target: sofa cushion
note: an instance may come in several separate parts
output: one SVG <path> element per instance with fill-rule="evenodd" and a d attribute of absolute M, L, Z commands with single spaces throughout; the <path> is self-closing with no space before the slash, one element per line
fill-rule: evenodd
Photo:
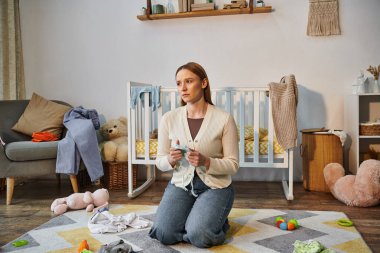
<path fill-rule="evenodd" d="M 8 159 L 19 162 L 22 161 L 29 161 L 49 159 L 55 159 L 57 155 L 58 141 L 46 142 L 39 142 L 23 141 L 18 142 L 14 142 L 10 143 L 5 146 L 5 153 Z"/>
<path fill-rule="evenodd" d="M 39 132 L 48 131 L 54 134 L 60 139 L 63 127 L 63 120 L 64 114 L 71 108 L 68 106 L 56 103 L 52 101 L 47 100 L 35 93 L 33 93 L 32 97 L 24 112 L 21 116 L 16 124 L 12 128 L 12 130 L 25 134 L 25 135 L 32 136 L 33 132 Z"/>
<path fill-rule="evenodd" d="M 7 132 L 5 129 L 0 129 L 0 136 L 3 141 L 7 144 L 8 143 L 20 141 L 30 141 L 31 139 L 31 137 L 14 131 L 10 131 L 12 130 L 10 129 L 9 128 Z"/>
<path fill-rule="evenodd" d="M 0 136 L 5 143 L 8 143 L 16 141 L 24 141 L 31 140 L 31 137 L 17 132 L 10 129 L 15 125 L 15 124 L 20 117 L 24 111 L 30 100 L 2 100 L 0 103 Z"/>

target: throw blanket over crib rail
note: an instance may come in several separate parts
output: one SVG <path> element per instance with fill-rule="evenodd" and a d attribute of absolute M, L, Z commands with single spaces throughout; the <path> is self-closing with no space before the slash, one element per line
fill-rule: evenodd
<path fill-rule="evenodd" d="M 212 89 L 212 100 L 215 105 L 232 114 L 238 127 L 239 145 L 239 159 L 240 167 L 257 168 L 277 168 L 288 169 L 288 177 L 289 185 L 285 175 L 282 182 L 285 195 L 288 200 L 293 200 L 293 149 L 283 150 L 277 142 L 274 130 L 270 99 L 268 95 L 268 88 L 224 88 L 222 89 Z M 129 122 L 128 127 L 128 197 L 136 197 L 151 185 L 155 179 L 155 157 L 157 145 L 157 141 L 152 134 L 158 127 L 163 114 L 181 105 L 176 88 L 170 88 L 160 87 L 158 97 L 150 91 L 158 92 L 158 88 L 151 85 L 133 82 L 128 82 L 127 97 L 128 101 L 127 110 Z M 147 169 L 147 181 L 136 189 L 133 189 L 132 178 L 133 180 L 132 169 L 133 164 L 145 165 Z M 136 98 L 135 92 L 143 90 L 131 104 L 131 97 Z M 157 103 L 162 106 L 156 108 Z M 146 89 L 142 87 L 150 87 L 152 88 Z"/>

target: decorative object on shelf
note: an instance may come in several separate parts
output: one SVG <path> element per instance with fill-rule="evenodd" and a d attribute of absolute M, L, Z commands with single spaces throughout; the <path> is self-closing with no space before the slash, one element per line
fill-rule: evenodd
<path fill-rule="evenodd" d="M 256 7 L 264 7 L 265 5 L 264 1 L 262 0 L 257 0 L 255 8 Z"/>
<path fill-rule="evenodd" d="M 175 12 L 175 8 L 174 7 L 173 2 L 172 0 L 168 0 L 167 6 L 166 7 L 167 13 L 173 13 Z"/>
<path fill-rule="evenodd" d="M 309 0 L 309 11 L 307 31 L 307 36 L 320 36 L 339 35 L 341 34 L 339 20 L 338 4 L 338 0 Z"/>
<path fill-rule="evenodd" d="M 352 94 L 359 94 L 366 93 L 367 91 L 366 87 L 364 86 L 364 82 L 365 80 L 363 71 L 361 71 L 360 75 L 355 79 L 352 85 Z"/>
<path fill-rule="evenodd" d="M 152 14 L 163 14 L 165 13 L 165 9 L 163 5 L 159 4 L 154 4 L 156 5 L 152 5 Z"/>
<path fill-rule="evenodd" d="M 360 135 L 369 136 L 376 136 L 380 135 L 380 123 L 376 122 L 368 122 L 366 123 L 360 123 L 359 133 Z"/>
<path fill-rule="evenodd" d="M 378 80 L 379 76 L 380 69 L 380 65 L 378 65 L 377 69 L 375 65 L 374 68 L 371 64 L 367 70 L 368 71 L 373 75 L 375 80 Z"/>
<path fill-rule="evenodd" d="M 191 11 L 197 11 L 210 10 L 214 10 L 215 8 L 215 7 L 214 3 L 200 3 L 198 4 L 191 4 Z"/>
<path fill-rule="evenodd" d="M 147 5 L 146 9 L 147 7 L 146 14 L 148 19 L 150 19 L 150 14 L 152 14 L 151 6 L 152 6 L 151 0 L 147 0 Z"/>
<path fill-rule="evenodd" d="M 373 83 L 372 84 L 372 92 L 375 93 L 380 93 L 380 86 L 379 79 L 380 65 L 378 65 L 378 67 L 370 65 L 368 69 L 366 70 L 369 72 L 373 75 L 374 79 Z"/>
<path fill-rule="evenodd" d="M 380 85 L 379 80 L 373 79 L 374 78 L 370 78 L 371 84 L 372 93 L 380 93 Z"/>
<path fill-rule="evenodd" d="M 223 10 L 224 9 L 229 9 L 240 8 L 240 9 L 248 7 L 247 6 L 247 4 L 245 0 L 232 0 L 230 4 L 224 4 Z"/>

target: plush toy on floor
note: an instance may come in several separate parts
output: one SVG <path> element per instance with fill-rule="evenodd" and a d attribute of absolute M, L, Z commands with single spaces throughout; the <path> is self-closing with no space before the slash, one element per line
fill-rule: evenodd
<path fill-rule="evenodd" d="M 59 198 L 53 201 L 51 206 L 51 210 L 54 214 L 59 215 L 64 213 L 69 210 L 87 209 L 85 210 L 91 213 L 95 207 L 99 207 L 108 205 L 109 194 L 107 189 L 102 188 L 97 190 L 92 193 L 88 191 L 84 193 L 74 193 L 64 198 Z"/>
<path fill-rule="evenodd" d="M 324 173 L 325 181 L 334 197 L 343 202 L 349 206 L 367 207 L 376 205 L 380 203 L 380 161 L 371 159 L 362 162 L 357 171 L 357 175 L 348 175 L 344 176 L 345 174 L 344 168 L 338 163 L 329 163 L 324 169 Z"/>
<path fill-rule="evenodd" d="M 124 162 L 128 161 L 128 142 L 127 121 L 127 117 L 120 117 L 120 118 L 107 121 L 104 125 L 101 126 L 100 131 L 103 136 L 108 140 L 102 143 L 101 144 L 101 151 L 104 161 L 111 162 Z"/>

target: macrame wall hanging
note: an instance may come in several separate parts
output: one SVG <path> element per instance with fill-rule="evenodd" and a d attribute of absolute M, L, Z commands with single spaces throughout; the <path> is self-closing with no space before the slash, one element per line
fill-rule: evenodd
<path fill-rule="evenodd" d="M 309 11 L 307 31 L 307 35 L 312 36 L 320 36 L 337 35 L 341 34 L 339 22 L 339 15 L 338 0 L 309 0 Z"/>

